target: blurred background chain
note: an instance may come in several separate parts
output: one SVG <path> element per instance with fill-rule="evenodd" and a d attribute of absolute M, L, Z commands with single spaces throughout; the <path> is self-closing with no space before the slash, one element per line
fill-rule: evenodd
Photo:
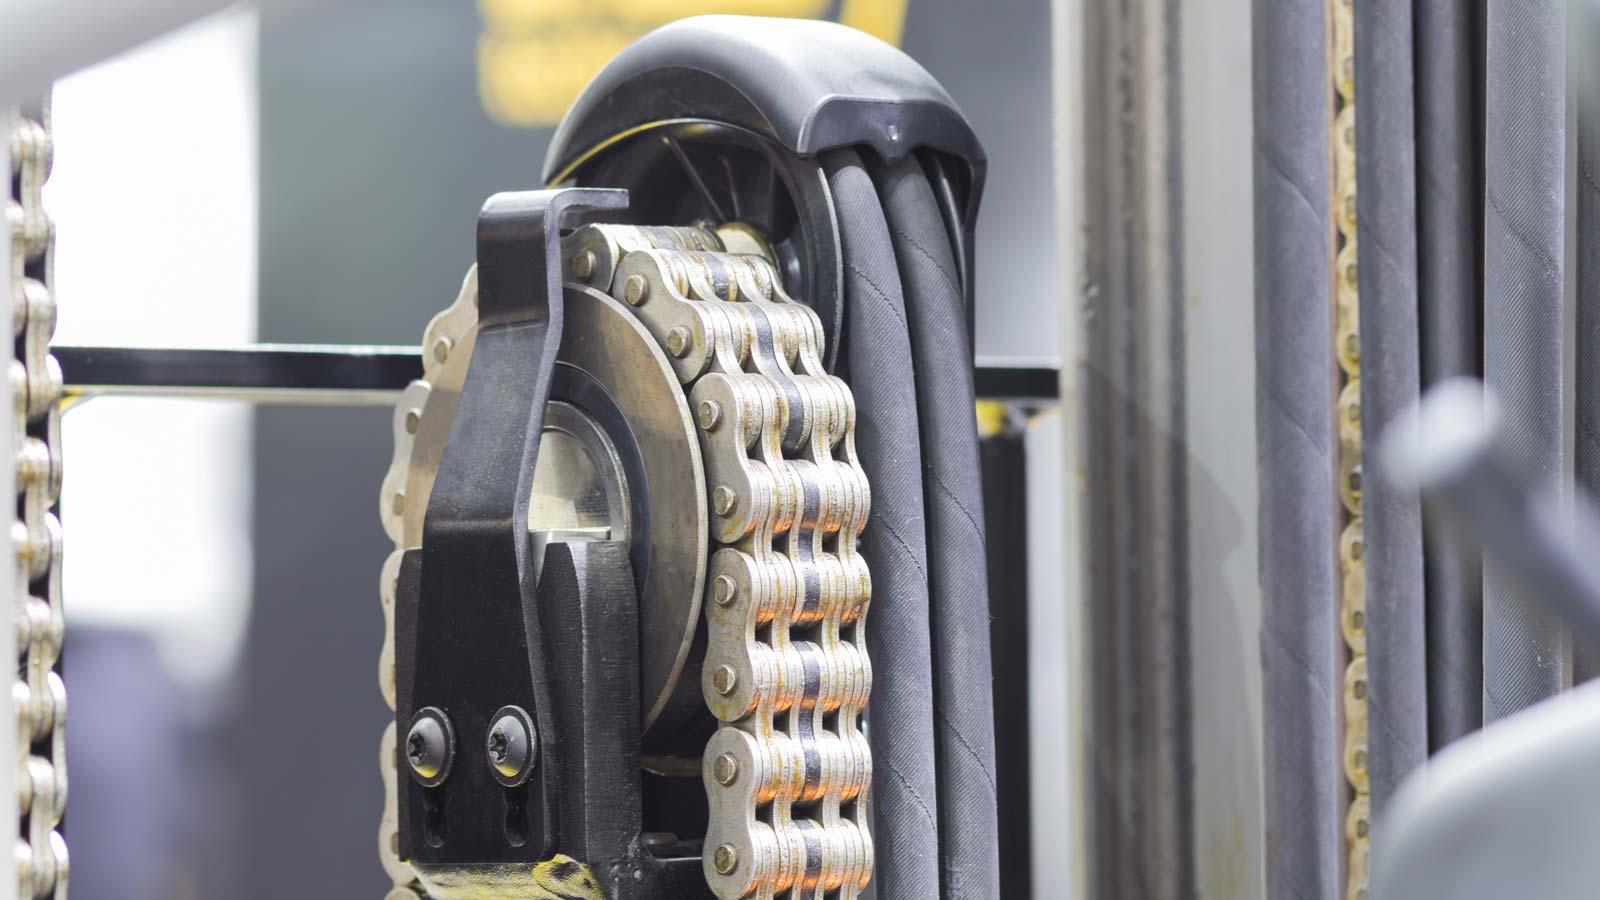
<path fill-rule="evenodd" d="M 58 828 L 66 805 L 67 787 L 65 738 L 66 696 L 59 668 L 64 629 L 61 599 L 62 530 L 56 512 L 61 489 L 61 372 L 49 349 L 56 322 L 55 300 L 51 292 L 55 227 L 44 209 L 42 192 L 54 161 L 48 100 L 12 119 L 9 135 L 11 193 L 7 208 L 11 255 L 8 283 L 14 336 L 14 354 L 9 371 L 15 408 L 17 515 L 11 530 L 16 562 L 16 622 L 19 678 L 12 689 L 17 728 L 19 830 L 16 848 L 19 897 L 65 899 L 68 879 L 68 852 Z"/>

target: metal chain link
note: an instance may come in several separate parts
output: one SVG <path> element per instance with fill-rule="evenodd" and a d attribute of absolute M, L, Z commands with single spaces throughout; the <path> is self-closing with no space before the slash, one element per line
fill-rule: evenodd
<path fill-rule="evenodd" d="M 56 325 L 56 305 L 51 292 L 55 229 L 42 204 L 42 190 L 53 163 L 48 101 L 36 118 L 20 115 L 12 119 L 9 134 L 12 188 L 7 208 L 11 245 L 9 289 L 14 332 L 14 352 L 9 372 L 14 403 L 16 446 L 17 517 L 11 529 L 17 569 L 14 588 L 19 677 L 12 689 L 17 728 L 18 839 L 15 849 L 19 898 L 66 900 L 69 854 L 59 829 L 67 798 L 65 743 L 66 691 L 58 670 L 64 630 L 61 596 L 62 531 L 56 513 L 62 470 L 60 431 L 62 375 L 48 347 Z"/>
<path fill-rule="evenodd" d="M 770 898 L 787 891 L 854 899 L 870 880 L 874 855 L 864 802 L 871 783 L 871 758 L 861 719 L 872 682 L 864 635 L 871 577 L 855 546 L 868 515 L 869 489 L 854 448 L 855 406 L 847 384 L 825 371 L 823 327 L 814 312 L 785 295 L 770 260 L 757 255 L 726 253 L 710 231 L 698 243 L 716 243 L 714 250 L 649 249 L 655 238 L 647 229 L 591 225 L 577 235 L 574 268 L 630 306 L 668 354 L 696 412 L 713 514 L 712 536 L 720 546 L 711 556 L 705 605 L 709 641 L 702 677 L 703 696 L 720 724 L 701 760 L 711 811 L 703 863 L 707 882 L 720 898 Z"/>
<path fill-rule="evenodd" d="M 1345 381 L 1338 398 L 1336 412 L 1340 440 L 1338 459 L 1341 498 L 1348 518 L 1339 540 L 1342 630 L 1349 653 L 1343 689 L 1344 769 L 1352 794 L 1345 820 L 1347 900 L 1366 900 L 1369 890 L 1370 860 L 1370 799 L 1369 795 L 1366 632 L 1362 490 L 1362 458 L 1359 308 L 1357 256 L 1354 26 L 1352 0 L 1330 0 L 1333 47 L 1329 60 L 1335 106 L 1332 133 L 1334 170 L 1333 200 L 1337 253 L 1335 264 L 1336 353 Z"/>

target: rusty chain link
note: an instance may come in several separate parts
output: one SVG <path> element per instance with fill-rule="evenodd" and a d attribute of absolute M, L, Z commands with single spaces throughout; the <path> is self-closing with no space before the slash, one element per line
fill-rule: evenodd
<path fill-rule="evenodd" d="M 65 742 L 66 692 L 58 670 L 64 629 L 61 595 L 62 532 L 56 512 L 62 473 L 60 431 L 62 375 L 49 347 L 56 323 L 56 305 L 51 291 L 55 229 L 43 206 L 42 191 L 54 160 L 47 101 L 36 116 L 18 115 L 10 120 L 9 139 L 11 190 L 7 211 L 11 248 L 9 287 L 15 349 L 9 371 L 14 407 L 17 513 L 11 529 L 16 568 L 14 588 L 19 677 L 12 689 L 16 719 L 19 828 L 15 852 L 19 898 L 66 900 L 69 854 L 59 829 L 67 797 Z"/>

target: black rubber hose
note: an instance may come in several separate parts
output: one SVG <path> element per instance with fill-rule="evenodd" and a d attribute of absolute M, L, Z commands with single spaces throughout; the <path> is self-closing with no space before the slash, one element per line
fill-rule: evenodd
<path fill-rule="evenodd" d="M 1337 729 L 1343 682 L 1335 656 L 1339 645 L 1337 548 L 1336 437 L 1330 406 L 1338 390 L 1331 318 L 1333 277 L 1329 254 L 1330 182 L 1326 3 L 1321 0 L 1254 0 L 1253 48 L 1255 330 L 1259 561 L 1261 597 L 1260 655 L 1262 667 L 1266 897 L 1332 900 L 1343 897 L 1339 877 L 1340 794 L 1344 770 Z"/>
<path fill-rule="evenodd" d="M 1415 406 L 1420 396 L 1420 357 L 1412 17 L 1411 0 L 1354 4 L 1355 93 L 1361 372 L 1361 429 L 1364 441 L 1376 442 L 1392 422 Z M 1403 778 L 1425 761 L 1428 753 L 1425 662 L 1426 638 L 1421 507 L 1415 493 L 1395 486 L 1379 474 L 1361 481 L 1364 544 L 1369 768 L 1372 813 L 1380 818 Z"/>
<path fill-rule="evenodd" d="M 943 880 L 947 897 L 968 900 L 998 900 L 1000 890 L 994 740 L 994 704 L 983 510 L 972 364 L 964 296 L 950 243 L 932 187 L 915 157 L 874 169 L 873 174 L 893 245 L 907 306 L 921 436 L 932 618 L 939 823 Z"/>
<path fill-rule="evenodd" d="M 1479 246 L 1483 192 L 1480 133 L 1482 0 L 1414 0 L 1416 96 L 1416 148 L 1421 367 L 1424 390 L 1450 377 L 1481 374 Z M 1424 529 L 1428 539 L 1425 561 L 1427 636 L 1427 697 L 1430 751 L 1435 751 L 1480 727 L 1482 719 L 1482 650 L 1481 561 L 1471 541 L 1432 520 L 1424 510 Z"/>
<path fill-rule="evenodd" d="M 1531 482 L 1556 491 L 1563 465 L 1563 265 L 1566 105 L 1564 1 L 1560 0 L 1489 0 L 1486 42 L 1486 157 L 1484 379 L 1502 405 L 1509 449 Z M 1484 634 L 1483 720 L 1490 723 L 1556 694 L 1562 687 L 1565 654 L 1561 633 L 1538 614 L 1531 599 L 1491 560 L 1483 568 Z"/>
<path fill-rule="evenodd" d="M 871 800 L 875 813 L 876 881 L 879 900 L 931 900 L 940 896 L 932 661 L 922 465 L 912 353 L 901 284 L 885 219 L 869 176 L 853 150 L 826 153 L 823 160 L 838 217 L 844 255 L 846 369 L 856 404 L 856 444 L 871 490 L 871 513 L 859 547 L 871 570 L 872 596 L 867 632 L 873 668 L 873 687 L 867 713 L 874 772 Z"/>

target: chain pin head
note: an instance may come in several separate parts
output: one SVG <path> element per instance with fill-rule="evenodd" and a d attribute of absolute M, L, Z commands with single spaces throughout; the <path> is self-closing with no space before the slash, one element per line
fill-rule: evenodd
<path fill-rule="evenodd" d="M 713 583 L 713 597 L 716 604 L 725 607 L 731 605 L 736 596 L 737 586 L 733 579 L 725 574 L 717 576 Z"/>
<path fill-rule="evenodd" d="M 697 409 L 699 426 L 704 430 L 712 431 L 719 425 L 721 417 L 721 409 L 720 404 L 713 400 L 703 400 L 698 405 Z"/>
<path fill-rule="evenodd" d="M 586 249 L 577 254 L 572 261 L 573 274 L 579 279 L 586 281 L 593 275 L 597 261 L 595 254 L 590 250 Z"/>
<path fill-rule="evenodd" d="M 668 352 L 676 358 L 681 358 L 687 355 L 692 346 L 691 336 L 688 327 L 679 326 L 670 330 L 666 340 Z"/>
<path fill-rule="evenodd" d="M 642 305 L 648 298 L 648 283 L 644 276 L 636 274 L 628 277 L 624 284 L 623 292 L 625 301 L 634 306 Z"/>
<path fill-rule="evenodd" d="M 734 756 L 728 753 L 723 753 L 716 758 L 713 765 L 713 774 L 716 781 L 723 786 L 731 785 L 738 778 L 738 763 Z"/>
<path fill-rule="evenodd" d="M 725 696 L 733 693 L 737 686 L 738 682 L 737 672 L 730 666 L 725 664 L 718 667 L 714 672 L 712 681 L 714 690 L 719 694 Z"/>

